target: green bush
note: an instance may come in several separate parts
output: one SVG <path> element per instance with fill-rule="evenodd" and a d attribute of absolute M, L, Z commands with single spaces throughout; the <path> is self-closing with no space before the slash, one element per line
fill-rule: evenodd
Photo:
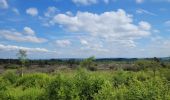
<path fill-rule="evenodd" d="M 4 72 L 2 76 L 4 79 L 8 81 L 12 84 L 16 83 L 16 82 L 19 77 L 16 73 L 16 71 L 14 70 L 8 70 Z"/>
<path fill-rule="evenodd" d="M 24 90 L 21 88 L 11 88 L 9 89 L 2 94 L 4 95 L 2 95 L 0 100 L 2 99 L 3 100 L 38 100 L 38 98 L 42 95 L 43 91 L 42 89 L 34 88 L 29 88 Z"/>
<path fill-rule="evenodd" d="M 169 81 L 170 81 L 170 69 L 164 68 L 166 69 L 161 69 L 160 72 L 161 76 L 164 77 Z"/>
<path fill-rule="evenodd" d="M 145 81 L 151 78 L 151 77 L 148 73 L 148 72 L 141 71 L 136 73 L 133 75 L 137 77 L 137 80 L 141 81 Z"/>
<path fill-rule="evenodd" d="M 114 73 L 112 81 L 113 81 L 113 85 L 114 87 L 118 87 L 120 85 L 128 85 L 128 81 L 132 80 L 133 76 L 133 74 L 129 72 L 126 72 L 122 70 L 120 70 Z"/>
<path fill-rule="evenodd" d="M 34 73 L 36 74 L 26 74 L 22 77 L 19 79 L 18 80 L 16 83 L 16 86 L 20 86 L 24 88 L 24 89 L 27 88 L 33 87 L 42 88 L 46 87 L 50 80 L 50 77 L 46 74 L 38 73 Z"/>
<path fill-rule="evenodd" d="M 48 86 L 46 90 L 47 92 L 48 93 L 44 95 L 46 95 L 44 99 L 45 100 L 79 100 L 79 98 L 77 88 L 74 83 L 73 79 L 71 78 L 67 78 L 63 76 L 59 75 L 48 85 Z"/>
<path fill-rule="evenodd" d="M 108 81 L 106 81 L 104 85 L 103 85 L 101 90 L 98 91 L 98 93 L 94 94 L 93 98 L 94 96 L 94 100 L 116 100 L 116 93 L 114 92 L 114 88 L 113 88 L 111 83 Z"/>
<path fill-rule="evenodd" d="M 125 98 L 128 100 L 169 100 L 170 91 L 167 83 L 166 80 L 162 79 L 158 77 L 154 78 L 153 78 L 142 82 L 137 80 L 138 79 L 131 81 L 130 81 L 128 89 L 128 93 L 127 91 Z"/>
<path fill-rule="evenodd" d="M 8 89 L 7 88 L 10 84 L 10 82 L 6 80 L 4 80 L 1 76 L 0 78 L 0 91 L 4 91 Z"/>
<path fill-rule="evenodd" d="M 80 62 L 80 67 L 85 68 L 91 71 L 96 71 L 97 69 L 97 67 L 96 67 L 94 62 L 95 58 L 96 57 L 91 56 L 93 57 L 90 57 L 86 59 L 84 59 L 84 60 Z"/>
<path fill-rule="evenodd" d="M 98 93 L 102 88 L 103 84 L 104 86 L 104 82 L 105 80 L 104 79 L 99 77 L 99 76 L 92 75 L 87 72 L 89 71 L 84 70 L 80 70 L 75 77 L 76 82 L 76 86 L 78 89 L 80 98 L 83 100 L 91 100 L 95 98 L 93 98 L 94 94 Z"/>

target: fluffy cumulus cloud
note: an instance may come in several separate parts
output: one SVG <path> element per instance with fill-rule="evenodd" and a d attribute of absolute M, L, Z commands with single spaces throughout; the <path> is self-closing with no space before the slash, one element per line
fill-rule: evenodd
<path fill-rule="evenodd" d="M 8 0 L 0 0 L 0 8 L 3 9 L 7 9 L 9 7 L 7 1 Z"/>
<path fill-rule="evenodd" d="M 26 13 L 32 16 L 37 16 L 38 14 L 38 9 L 36 8 L 28 8 L 26 11 Z"/>
<path fill-rule="evenodd" d="M 44 48 L 31 48 L 19 46 L 11 45 L 6 45 L 0 44 L 0 50 L 3 51 L 1 50 L 6 51 L 14 51 L 21 50 L 19 49 L 25 50 L 29 52 L 50 52 L 50 51 Z"/>
<path fill-rule="evenodd" d="M 71 41 L 69 40 L 56 40 L 56 44 L 61 47 L 66 47 L 71 45 Z"/>
<path fill-rule="evenodd" d="M 55 16 L 54 17 L 52 21 L 54 24 L 58 24 L 65 28 L 66 29 L 71 32 L 84 33 L 86 33 L 94 37 L 105 39 L 105 40 L 110 41 L 128 40 L 134 41 L 132 40 L 138 39 L 149 36 L 150 34 L 151 26 L 148 22 L 142 21 L 137 24 L 134 24 L 133 21 L 133 16 L 129 14 L 127 14 L 124 10 L 120 9 L 117 11 L 105 12 L 101 14 L 97 14 L 86 12 L 79 12 L 74 16 L 70 16 L 66 14 L 58 14 Z"/>
<path fill-rule="evenodd" d="M 38 43 L 42 43 L 47 41 L 47 40 L 43 38 L 39 38 L 35 35 L 33 30 L 31 28 L 27 27 L 25 27 L 23 32 L 18 32 L 15 30 L 7 30 L 3 29 L 5 30 L 0 30 L 0 37 L 7 40 L 21 42 L 27 42 Z"/>
<path fill-rule="evenodd" d="M 24 27 L 24 33 L 28 34 L 29 35 L 35 35 L 35 34 L 34 30 L 29 27 L 25 26 L 27 27 Z"/>

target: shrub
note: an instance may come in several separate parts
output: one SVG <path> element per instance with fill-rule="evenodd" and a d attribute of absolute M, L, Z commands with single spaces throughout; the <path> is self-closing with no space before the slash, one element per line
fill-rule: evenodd
<path fill-rule="evenodd" d="M 115 72 L 113 76 L 113 80 L 112 78 L 113 85 L 114 87 L 118 87 L 120 85 L 128 85 L 128 81 L 132 80 L 133 76 L 132 73 L 121 70 L 120 70 L 116 72 Z"/>
<path fill-rule="evenodd" d="M 38 99 L 41 95 L 43 92 L 43 90 L 42 89 L 34 88 L 29 88 L 25 90 L 24 90 L 20 88 L 11 88 L 9 89 L 2 94 L 4 95 L 2 95 L 0 100 L 2 99 L 3 100 L 38 100 Z"/>
<path fill-rule="evenodd" d="M 79 71 L 75 77 L 76 82 L 76 86 L 78 89 L 80 98 L 83 100 L 91 100 L 95 98 L 93 98 L 94 94 L 98 93 L 102 88 L 102 87 L 104 84 L 104 79 L 99 77 L 100 76 L 97 76 L 89 74 L 90 73 L 85 70 L 79 70 Z"/>
<path fill-rule="evenodd" d="M 2 75 L 4 79 L 8 81 L 12 84 L 14 84 L 17 80 L 19 77 L 16 73 L 16 71 L 14 70 L 8 70 L 4 73 L 2 74 L 4 75 Z"/>
<path fill-rule="evenodd" d="M 37 74 L 27 74 L 22 77 L 16 82 L 16 86 L 20 86 L 24 88 L 24 89 L 27 88 L 33 87 L 42 88 L 46 87 L 46 86 L 50 80 L 49 76 L 45 74 L 35 73 Z"/>
<path fill-rule="evenodd" d="M 170 69 L 166 69 L 168 68 L 164 69 L 161 69 L 160 73 L 162 77 L 165 77 L 169 82 L 170 80 Z"/>
<path fill-rule="evenodd" d="M 94 62 L 95 58 L 96 57 L 91 56 L 93 57 L 90 57 L 86 59 L 85 59 L 80 63 L 80 67 L 85 68 L 91 71 L 96 71 L 97 69 L 97 67 L 96 67 Z"/>
<path fill-rule="evenodd" d="M 10 82 L 6 80 L 4 80 L 1 76 L 0 78 L 0 91 L 4 91 L 8 89 L 7 88 L 10 84 Z"/>
<path fill-rule="evenodd" d="M 145 81 L 151 78 L 151 76 L 149 76 L 147 72 L 141 71 L 137 73 L 134 75 L 138 78 L 136 79 L 140 81 Z"/>
<path fill-rule="evenodd" d="M 38 100 L 44 91 L 43 89 L 35 88 L 29 88 L 25 90 L 24 90 L 22 94 L 19 96 L 19 100 Z"/>
<path fill-rule="evenodd" d="M 48 86 L 46 90 L 47 92 L 47 93 L 44 99 L 47 100 L 78 100 L 79 98 L 77 89 L 76 88 L 78 87 L 76 87 L 72 78 L 65 78 L 64 76 L 58 75 Z"/>
<path fill-rule="evenodd" d="M 167 83 L 166 80 L 162 79 L 155 77 L 157 78 L 154 78 L 147 80 L 143 82 L 138 81 L 137 79 L 132 81 L 130 81 L 128 89 L 128 93 L 127 91 L 125 98 L 126 97 L 127 100 L 166 100 L 170 99 L 169 96 L 170 90 L 167 88 L 169 88 Z"/>
<path fill-rule="evenodd" d="M 117 97 L 115 96 L 116 94 L 113 89 L 112 85 L 109 81 L 105 81 L 107 82 L 103 85 L 101 90 L 98 90 L 100 91 L 93 96 L 94 98 L 94 100 L 117 100 L 115 98 Z"/>

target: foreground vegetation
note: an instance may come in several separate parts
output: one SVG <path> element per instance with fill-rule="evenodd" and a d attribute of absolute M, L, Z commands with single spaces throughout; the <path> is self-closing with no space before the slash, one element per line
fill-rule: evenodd
<path fill-rule="evenodd" d="M 124 62 L 117 62 L 118 66 L 112 66 L 107 70 L 99 70 L 98 66 L 102 62 L 95 62 L 95 58 L 91 57 L 82 61 L 77 64 L 77 66 L 71 69 L 59 70 L 55 70 L 49 73 L 38 73 L 40 72 L 25 73 L 24 70 L 28 68 L 26 64 L 26 52 L 20 51 L 19 59 L 21 67 L 17 67 L 18 65 L 14 66 L 6 67 L 7 70 L 0 75 L 0 100 L 170 100 L 170 66 L 169 62 L 161 62 L 158 58 L 154 58 L 150 60 L 141 60 L 133 62 L 127 62 L 132 66 L 120 66 Z M 72 66 L 75 64 L 69 62 Z"/>
<path fill-rule="evenodd" d="M 120 69 L 116 71 L 112 70 L 108 71 L 89 71 L 83 68 L 79 68 L 76 70 L 67 70 L 53 73 L 49 74 L 41 73 L 34 73 L 30 74 L 28 73 L 21 76 L 17 74 L 15 70 L 9 70 L 3 73 L 0 77 L 0 99 L 3 100 L 170 100 L 170 69 L 166 68 L 162 68 L 158 70 L 155 76 L 152 70 L 146 70 L 134 72 L 130 71 L 124 71 Z"/>

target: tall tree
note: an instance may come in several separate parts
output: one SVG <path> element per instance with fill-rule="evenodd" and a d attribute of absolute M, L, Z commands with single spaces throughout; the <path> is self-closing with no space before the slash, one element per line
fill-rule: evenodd
<path fill-rule="evenodd" d="M 161 67 L 160 64 L 160 60 L 157 58 L 155 56 L 151 62 L 151 67 L 153 71 L 154 75 L 155 78 L 156 75 L 156 71 Z"/>
<path fill-rule="evenodd" d="M 27 58 L 27 51 L 22 49 L 20 49 L 17 54 L 19 60 L 21 64 L 21 76 L 23 76 L 23 68 L 25 65 Z"/>

